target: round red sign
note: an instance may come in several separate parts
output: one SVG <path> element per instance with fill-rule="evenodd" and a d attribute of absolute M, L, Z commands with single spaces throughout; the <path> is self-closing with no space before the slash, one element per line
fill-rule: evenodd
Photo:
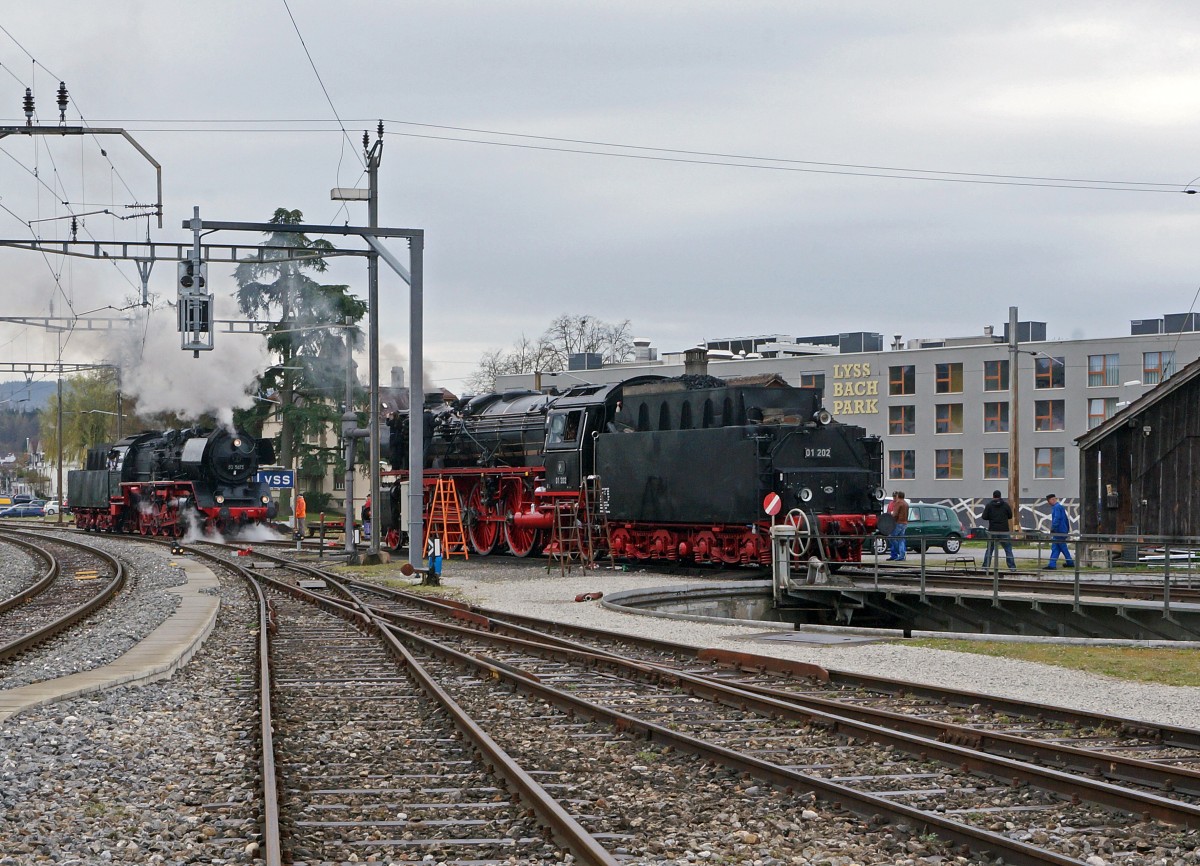
<path fill-rule="evenodd" d="M 780 513 L 782 505 L 781 497 L 776 493 L 770 493 L 764 498 L 763 505 L 765 513 L 770 516 L 774 516 Z"/>

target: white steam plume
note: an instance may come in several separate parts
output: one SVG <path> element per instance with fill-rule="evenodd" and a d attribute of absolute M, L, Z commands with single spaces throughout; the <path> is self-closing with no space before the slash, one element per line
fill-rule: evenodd
<path fill-rule="evenodd" d="M 158 310 L 140 314 L 135 328 L 112 333 L 107 349 L 108 358 L 121 366 L 123 390 L 137 397 L 139 413 L 172 412 L 191 419 L 206 414 L 214 415 L 224 427 L 232 427 L 232 409 L 252 406 L 256 376 L 271 363 L 264 339 L 260 335 L 216 333 L 213 350 L 201 352 L 197 358 L 181 349 L 173 310 Z"/>

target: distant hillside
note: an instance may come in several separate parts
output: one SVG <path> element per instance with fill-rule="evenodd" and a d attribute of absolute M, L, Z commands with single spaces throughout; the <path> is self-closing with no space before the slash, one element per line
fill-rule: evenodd
<path fill-rule="evenodd" d="M 39 381 L 28 383 L 22 380 L 14 380 L 0 383 L 0 401 L 9 401 L 0 403 L 0 410 L 9 409 L 14 409 L 26 411 L 36 411 L 46 407 L 51 397 L 56 391 L 57 386 L 55 382 Z"/>

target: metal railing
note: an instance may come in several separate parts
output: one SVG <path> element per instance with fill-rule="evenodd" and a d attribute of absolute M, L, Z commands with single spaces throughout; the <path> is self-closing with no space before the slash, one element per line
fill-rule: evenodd
<path fill-rule="evenodd" d="M 1071 555 L 1069 565 L 1064 556 L 1060 570 L 1073 572 L 1074 605 L 1080 606 L 1084 574 L 1093 582 L 1096 576 L 1106 576 L 1115 585 L 1120 577 L 1127 582 L 1161 575 L 1164 616 L 1170 616 L 1172 587 L 1200 587 L 1200 537 L 1158 536 L 1143 534 L 1092 534 L 1070 533 L 1061 538 L 1038 530 L 1011 533 L 1007 539 L 1013 549 L 1017 575 L 1032 576 L 1031 570 L 1020 570 L 1021 563 L 1033 560 L 1033 573 L 1042 573 L 1049 563 L 1052 545 L 1060 542 L 1067 545 Z M 936 568 L 939 574 L 951 570 L 967 571 L 967 559 L 974 560 L 972 554 L 962 554 L 969 543 L 986 545 L 995 542 L 987 568 L 992 577 L 994 603 L 998 602 L 1001 576 L 1011 576 L 1007 568 L 1002 569 L 1003 539 L 978 536 L 968 539 L 963 535 L 963 547 L 953 553 L 947 553 L 945 562 Z M 940 547 L 954 535 L 935 535 L 905 535 L 906 545 L 920 547 L 919 571 L 921 599 L 925 600 L 926 578 L 930 565 L 926 554 L 931 547 Z M 876 543 L 899 540 L 877 534 L 863 539 L 863 563 L 873 560 L 875 585 L 878 590 L 880 553 Z"/>

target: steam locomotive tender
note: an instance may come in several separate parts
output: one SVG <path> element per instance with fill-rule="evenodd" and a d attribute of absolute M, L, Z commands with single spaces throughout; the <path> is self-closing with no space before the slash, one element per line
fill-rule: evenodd
<path fill-rule="evenodd" d="M 129 436 L 114 444 L 89 449 L 85 469 L 68 472 L 68 495 L 77 526 L 87 530 L 181 537 L 191 529 L 225 532 L 273 518 L 276 510 L 268 484 L 256 481 L 257 468 L 274 462 L 274 450 L 270 439 L 259 440 L 240 432 L 192 428 L 181 430 L 151 431 Z"/>
<path fill-rule="evenodd" d="M 488 394 L 426 410 L 426 489 L 439 478 L 452 478 L 459 494 L 467 537 L 475 553 L 487 555 L 503 545 L 517 557 L 553 547 L 564 508 L 617 557 L 766 565 L 770 560 L 769 518 L 763 503 L 772 492 L 781 498 L 780 517 L 799 525 L 796 557 L 816 556 L 830 563 L 861 561 L 862 538 L 875 531 L 882 498 L 882 443 L 859 426 L 837 423 L 821 406 L 821 390 L 789 386 L 777 377 L 740 384 L 707 376 L 661 377 L 644 376 L 616 384 L 578 384 L 557 397 L 531 391 Z M 392 418 L 392 467 L 407 466 L 407 418 Z M 384 528 L 393 547 L 401 540 L 397 484 Z"/>

